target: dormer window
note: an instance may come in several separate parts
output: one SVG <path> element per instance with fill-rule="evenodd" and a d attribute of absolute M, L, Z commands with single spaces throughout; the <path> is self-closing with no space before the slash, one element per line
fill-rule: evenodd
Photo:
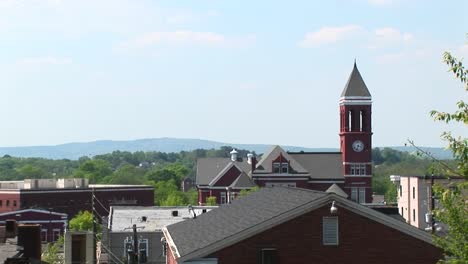
<path fill-rule="evenodd" d="M 281 164 L 281 173 L 287 174 L 288 173 L 289 165 L 289 164 L 284 162 L 282 163 Z"/>
<path fill-rule="evenodd" d="M 286 174 L 289 172 L 289 164 L 286 162 L 274 162 L 273 165 L 273 173 L 277 173 Z"/>
<path fill-rule="evenodd" d="M 280 173 L 280 171 L 281 163 L 278 162 L 274 162 L 273 165 L 273 173 Z"/>

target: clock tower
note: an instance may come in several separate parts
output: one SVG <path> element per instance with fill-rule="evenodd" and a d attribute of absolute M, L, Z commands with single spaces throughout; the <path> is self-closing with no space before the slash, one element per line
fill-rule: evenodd
<path fill-rule="evenodd" d="M 371 140 L 372 136 L 371 115 L 372 97 L 362 78 L 355 63 L 347 83 L 341 95 L 339 103 L 340 107 L 340 149 L 342 154 L 343 166 L 343 172 L 345 180 L 344 187 L 345 192 L 348 194 L 350 199 L 360 203 L 370 203 L 372 200 L 372 154 L 371 156 L 372 147 Z"/>

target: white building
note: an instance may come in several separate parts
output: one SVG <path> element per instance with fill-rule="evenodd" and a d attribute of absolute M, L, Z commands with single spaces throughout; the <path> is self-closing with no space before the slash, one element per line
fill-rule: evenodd
<path fill-rule="evenodd" d="M 433 177 L 434 184 L 439 184 L 447 186 L 454 182 L 462 180 L 461 179 L 445 177 L 445 176 L 409 176 L 391 175 L 390 180 L 397 186 L 398 194 L 397 196 L 398 200 L 398 206 L 400 215 L 405 219 L 407 223 L 419 228 L 423 229 L 431 226 L 426 220 L 426 214 L 432 210 L 431 199 L 432 196 L 431 179 Z"/>

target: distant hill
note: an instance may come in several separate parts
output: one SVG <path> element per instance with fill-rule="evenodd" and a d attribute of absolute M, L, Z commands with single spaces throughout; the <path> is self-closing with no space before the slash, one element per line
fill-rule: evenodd
<path fill-rule="evenodd" d="M 18 157 L 37 157 L 53 159 L 77 159 L 83 156 L 92 156 L 109 153 L 117 150 L 134 152 L 137 151 L 150 151 L 171 152 L 190 151 L 196 149 L 217 149 L 223 146 L 231 146 L 236 148 L 250 150 L 260 154 L 264 152 L 272 145 L 262 144 L 235 144 L 212 141 L 208 140 L 194 139 L 162 138 L 154 138 L 152 139 L 143 139 L 127 141 L 120 141 L 104 140 L 91 142 L 75 143 L 70 143 L 52 146 L 9 147 L 0 147 L 0 156 L 7 155 Z M 296 146 L 281 146 L 289 151 L 335 152 L 340 150 L 334 148 L 307 148 Z M 434 155 L 441 157 L 450 158 L 450 153 L 441 148 L 429 148 Z M 415 150 L 408 147 L 391 147 L 398 150 L 412 152 Z"/>

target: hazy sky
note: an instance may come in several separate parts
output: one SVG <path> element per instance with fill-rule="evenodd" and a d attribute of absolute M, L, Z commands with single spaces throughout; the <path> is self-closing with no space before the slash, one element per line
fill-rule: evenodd
<path fill-rule="evenodd" d="M 468 1 L 391 0 L 276 1 L 183 0 L 179 1 L 109 0 L 0 0 L 0 146 L 46 145 L 106 139 L 121 140 L 162 137 L 200 138 L 233 143 L 257 143 L 295 145 L 310 147 L 338 147 L 339 114 L 338 101 L 356 58 L 359 69 L 373 97 L 373 146 L 403 145 L 408 137 L 425 146 L 445 146 L 438 137 L 443 130 L 450 129 L 459 135 L 468 136 L 466 126 L 447 126 L 433 122 L 428 114 L 431 109 L 454 110 L 456 100 L 467 99 L 461 83 L 455 80 L 441 61 L 443 51 L 450 50 L 454 55 L 468 57 L 467 33 L 468 29 Z"/>

